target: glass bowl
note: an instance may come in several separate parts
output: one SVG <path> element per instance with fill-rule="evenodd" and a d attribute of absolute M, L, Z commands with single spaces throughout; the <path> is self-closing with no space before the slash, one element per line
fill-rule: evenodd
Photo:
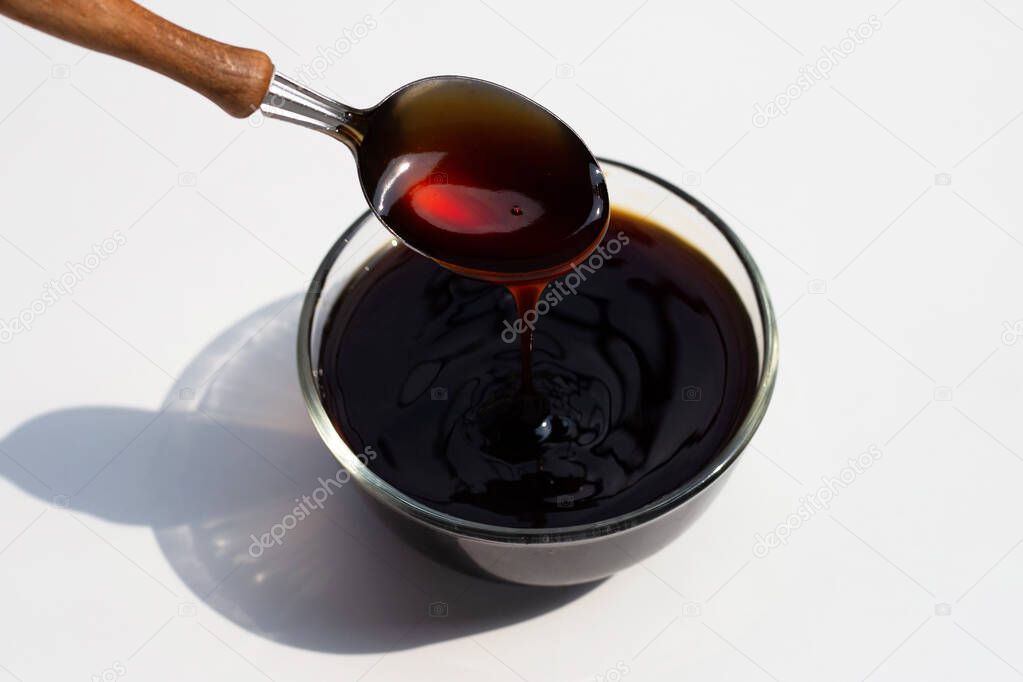
<path fill-rule="evenodd" d="M 536 585 L 568 585 L 598 580 L 646 558 L 682 533 L 707 506 L 723 482 L 726 473 L 748 444 L 766 412 L 777 374 L 778 346 L 776 322 L 764 281 L 752 257 L 732 230 L 714 213 L 683 190 L 665 180 L 624 163 L 603 159 L 599 160 L 608 183 L 611 205 L 651 219 L 690 243 L 712 260 L 735 288 L 753 323 L 759 362 L 759 379 L 754 399 L 733 437 L 697 475 L 679 483 L 671 492 L 642 507 L 616 517 L 584 525 L 542 528 L 512 528 L 473 522 L 432 509 L 381 479 L 350 449 L 329 418 L 319 393 L 320 349 L 324 326 L 350 281 L 363 271 L 364 264 L 389 248 L 403 248 L 369 210 L 354 222 L 330 249 L 312 280 L 300 315 L 297 352 L 300 383 L 309 412 L 319 435 L 371 504 L 401 536 L 436 559 L 472 573 L 511 582 Z"/>

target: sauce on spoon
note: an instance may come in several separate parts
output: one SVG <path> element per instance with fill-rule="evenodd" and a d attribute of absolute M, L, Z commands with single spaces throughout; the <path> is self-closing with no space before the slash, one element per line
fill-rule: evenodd
<path fill-rule="evenodd" d="M 609 213 L 607 189 L 600 168 L 584 144 L 568 126 L 543 107 L 514 92 L 488 82 L 458 77 L 439 77 L 410 84 L 371 110 L 358 151 L 360 181 L 374 210 L 407 245 L 462 274 L 509 285 L 544 282 L 571 269 L 598 244 L 607 227 Z"/>

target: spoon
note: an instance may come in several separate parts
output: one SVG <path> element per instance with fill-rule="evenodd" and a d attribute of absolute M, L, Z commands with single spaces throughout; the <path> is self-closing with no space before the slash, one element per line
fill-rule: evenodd
<path fill-rule="evenodd" d="M 340 140 L 354 153 L 363 192 L 373 212 L 389 230 L 411 248 L 460 273 L 512 286 L 543 283 L 571 269 L 589 255 L 602 238 L 609 220 L 608 193 L 599 165 L 578 136 L 551 112 L 520 94 L 486 81 L 458 76 L 433 77 L 409 83 L 369 109 L 352 108 L 277 73 L 269 57 L 260 51 L 232 46 L 200 36 L 165 20 L 130 0 L 0 0 L 0 14 L 87 48 L 130 61 L 168 76 L 205 96 L 234 117 L 246 117 L 256 112 L 316 130 Z"/>

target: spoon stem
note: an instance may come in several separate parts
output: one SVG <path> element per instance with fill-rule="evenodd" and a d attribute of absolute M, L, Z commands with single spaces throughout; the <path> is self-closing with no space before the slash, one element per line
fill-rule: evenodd
<path fill-rule="evenodd" d="M 0 13 L 40 30 L 88 48 L 130 61 L 168 76 L 207 97 L 233 116 L 246 118 L 258 108 L 268 117 L 278 118 L 326 133 L 342 141 L 354 151 L 362 141 L 369 112 L 349 107 L 276 73 L 269 56 L 259 51 L 228 45 L 196 34 L 168 21 L 130 0 L 0 0 Z"/>
<path fill-rule="evenodd" d="M 276 72 L 259 109 L 265 116 L 282 120 L 325 133 L 343 142 L 355 152 L 362 141 L 368 116 L 367 111 L 354 108 L 314 91 Z"/>

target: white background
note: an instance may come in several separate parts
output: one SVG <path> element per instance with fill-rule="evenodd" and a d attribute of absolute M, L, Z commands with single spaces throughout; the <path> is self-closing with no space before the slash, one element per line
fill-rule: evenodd
<path fill-rule="evenodd" d="M 259 126 L 231 119 L 200 97 L 161 77 L 0 20 L 0 321 L 30 315 L 32 325 L 0 346 L 0 680 L 289 680 L 801 680 L 1016 679 L 1023 676 L 1023 431 L 1018 427 L 1023 401 L 1023 197 L 1019 190 L 1023 129 L 1023 7 L 1011 0 L 647 2 L 218 0 L 185 3 L 147 3 L 170 18 L 220 39 L 266 50 L 285 74 L 317 69 L 311 85 L 366 107 L 408 80 L 444 72 L 489 78 L 533 96 L 567 120 L 598 154 L 645 167 L 693 190 L 726 218 L 751 248 L 766 276 L 781 324 L 781 372 L 770 414 L 716 504 L 692 531 L 643 564 L 588 589 L 548 592 L 488 584 L 442 569 L 393 540 L 347 488 L 257 560 L 248 556 L 249 534 L 264 532 L 336 467 L 305 416 L 295 380 L 293 342 L 298 295 L 336 235 L 364 208 L 349 153 L 334 141 L 275 121 Z M 768 103 L 873 14 L 879 27 L 764 127 L 753 126 L 755 105 Z M 756 536 L 770 534 L 855 457 L 875 446 L 879 455 L 822 510 L 793 521 L 786 544 L 755 556 Z M 47 281 L 60 278 L 115 232 L 126 242 L 55 301 L 39 303 Z M 447 604 L 447 618 L 427 615 L 434 602 Z M 316 59 L 340 40 L 343 53 Z"/>

